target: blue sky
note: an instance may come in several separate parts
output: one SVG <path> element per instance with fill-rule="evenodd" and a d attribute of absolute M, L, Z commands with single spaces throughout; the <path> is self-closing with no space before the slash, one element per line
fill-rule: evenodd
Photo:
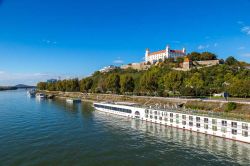
<path fill-rule="evenodd" d="M 148 46 L 152 51 L 162 49 L 168 44 L 174 49 L 187 48 L 187 52 L 196 51 L 210 51 L 216 53 L 221 59 L 231 55 L 238 59 L 250 62 L 250 0 L 244 0 L 231 1 L 221 0 L 156 0 L 152 1 L 146 0 L 48 0 L 0 0 L 0 85 L 13 85 L 18 83 L 35 84 L 36 82 L 59 76 L 63 78 L 78 77 L 88 76 L 94 71 L 99 69 L 106 65 L 136 62 L 142 61 L 145 50 Z"/>

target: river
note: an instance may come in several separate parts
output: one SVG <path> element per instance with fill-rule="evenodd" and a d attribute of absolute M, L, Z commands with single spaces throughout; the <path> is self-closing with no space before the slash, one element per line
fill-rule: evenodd
<path fill-rule="evenodd" d="M 36 166 L 55 165 L 65 166 L 84 165 L 105 165 L 109 166 L 147 165 L 151 166 L 162 165 L 182 165 L 186 166 L 203 165 L 249 165 L 250 161 L 250 145 L 242 143 L 197 133 L 177 129 L 164 126 L 117 116 L 96 111 L 95 112 L 90 103 L 85 102 L 81 104 L 70 105 L 61 100 L 38 100 L 34 98 L 28 98 L 24 90 L 18 90 L 14 91 L 6 91 L 0 92 L 0 166 L 27 166 L 32 165 Z"/>

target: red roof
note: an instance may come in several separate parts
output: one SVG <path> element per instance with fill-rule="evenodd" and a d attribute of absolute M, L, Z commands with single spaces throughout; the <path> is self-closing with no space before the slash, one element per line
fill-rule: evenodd
<path fill-rule="evenodd" d="M 163 53 L 166 53 L 166 50 L 161 50 L 159 51 L 154 52 L 150 53 L 149 52 L 149 56 Z M 185 52 L 184 54 L 182 50 L 170 50 L 171 53 L 177 53 L 185 55 Z"/>
<path fill-rule="evenodd" d="M 182 50 L 170 50 L 170 52 L 179 53 L 184 54 Z"/>
<path fill-rule="evenodd" d="M 163 53 L 166 53 L 166 50 L 161 50 L 159 51 L 150 53 L 149 56 L 152 55 Z"/>

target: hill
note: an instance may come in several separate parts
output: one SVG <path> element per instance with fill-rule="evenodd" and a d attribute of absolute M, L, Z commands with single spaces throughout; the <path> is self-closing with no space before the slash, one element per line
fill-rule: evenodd
<path fill-rule="evenodd" d="M 35 88 L 35 86 L 31 86 L 22 84 L 18 84 L 18 85 L 13 86 L 19 89 L 31 88 Z"/>
<path fill-rule="evenodd" d="M 158 65 L 153 65 L 150 69 L 143 71 L 139 71 L 131 69 L 115 69 L 107 73 L 95 72 L 92 76 L 79 80 L 77 78 L 68 80 L 64 80 L 53 83 L 48 83 L 42 82 L 37 85 L 39 90 L 59 91 L 76 92 L 81 91 L 81 92 L 104 93 L 139 95 L 160 96 L 164 97 L 179 96 L 197 97 L 198 96 L 210 96 L 215 93 L 228 92 L 233 97 L 239 97 L 243 98 L 250 97 L 250 70 L 247 68 L 248 64 L 244 62 L 240 62 L 232 57 L 228 57 L 224 63 L 209 67 L 201 68 L 194 68 L 188 71 L 174 71 L 171 64 L 175 62 L 163 62 Z"/>

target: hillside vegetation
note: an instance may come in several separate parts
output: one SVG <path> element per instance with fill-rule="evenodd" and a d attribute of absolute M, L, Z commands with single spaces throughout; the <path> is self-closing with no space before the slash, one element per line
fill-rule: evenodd
<path fill-rule="evenodd" d="M 230 96 L 243 98 L 250 97 L 250 70 L 246 68 L 247 63 L 237 61 L 234 57 L 228 57 L 223 64 L 210 67 L 206 67 L 199 69 L 195 68 L 189 71 L 177 71 L 172 69 L 172 67 L 176 66 L 184 59 L 178 58 L 176 62 L 170 59 L 157 65 L 153 65 L 148 71 L 139 71 L 131 69 L 121 70 L 123 69 L 118 69 L 105 73 L 95 72 L 92 76 L 79 80 L 78 78 L 66 80 L 62 80 L 52 83 L 40 82 L 37 86 L 39 90 L 60 91 L 66 92 L 111 93 L 133 95 L 168 96 L 208 96 L 214 93 L 228 92 Z M 207 60 L 216 59 L 216 55 L 209 53 L 192 53 L 187 56 L 192 60 Z"/>

